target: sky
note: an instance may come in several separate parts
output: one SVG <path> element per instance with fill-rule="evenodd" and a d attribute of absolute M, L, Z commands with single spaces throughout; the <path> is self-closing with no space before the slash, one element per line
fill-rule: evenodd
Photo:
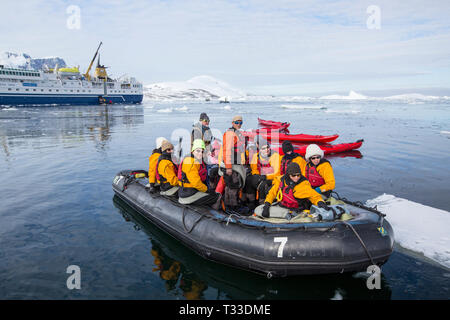
<path fill-rule="evenodd" d="M 134 76 L 145 84 L 169 81 L 183 81 L 199 75 L 210 75 L 251 94 L 303 95 L 347 93 L 351 90 L 363 93 L 390 91 L 426 93 L 431 90 L 450 93 L 450 1 L 351 0 L 305 0 L 301 1 L 273 0 L 135 0 L 82 1 L 30 0 L 13 1 L 1 0 L 0 5 L 2 16 L 0 23 L 0 51 L 25 52 L 34 58 L 60 56 L 70 65 L 80 65 L 82 71 L 86 69 L 100 41 L 102 41 L 101 59 L 113 76 L 118 77 L 124 74 Z"/>

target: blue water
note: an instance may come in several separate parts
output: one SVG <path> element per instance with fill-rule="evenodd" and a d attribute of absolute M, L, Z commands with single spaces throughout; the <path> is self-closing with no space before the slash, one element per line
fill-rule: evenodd
<path fill-rule="evenodd" d="M 360 151 L 362 157 L 331 157 L 339 194 L 351 199 L 365 201 L 386 193 L 430 206 L 450 211 L 450 173 L 448 169 L 450 142 L 450 107 L 448 100 L 414 104 L 379 101 L 360 102 L 329 101 L 319 103 L 328 109 L 283 109 L 280 102 L 243 102 L 224 105 L 213 102 L 197 103 L 167 103 L 147 102 L 141 105 L 10 108 L 0 109 L 0 170 L 2 174 L 0 220 L 0 299 L 226 299 L 332 299 L 449 299 L 450 270 L 397 248 L 382 270 L 382 289 L 367 290 L 365 273 L 269 280 L 257 275 L 206 261 L 143 219 L 121 202 L 114 199 L 111 184 L 116 172 L 126 169 L 148 169 L 148 159 L 157 136 L 164 136 L 177 142 L 180 135 L 186 134 L 201 112 L 208 112 L 212 128 L 222 132 L 229 127 L 233 115 L 238 113 L 244 116 L 244 128 L 257 128 L 257 117 L 291 122 L 291 133 L 340 134 L 335 143 L 351 142 L 364 137 L 365 141 Z M 78 265 L 81 270 L 81 290 L 69 290 L 66 285 L 68 265 Z"/>

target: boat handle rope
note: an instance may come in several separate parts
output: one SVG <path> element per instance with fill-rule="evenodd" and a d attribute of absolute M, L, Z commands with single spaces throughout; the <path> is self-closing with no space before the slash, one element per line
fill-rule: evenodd
<path fill-rule="evenodd" d="M 187 207 L 183 207 L 182 220 L 183 227 L 186 233 L 191 233 L 194 228 L 200 221 L 204 216 L 201 214 L 200 213 L 200 218 L 194 222 L 191 228 L 192 229 L 187 229 L 185 222 L 186 208 Z"/>
<path fill-rule="evenodd" d="M 344 224 L 351 229 L 358 239 L 364 249 L 372 264 L 373 265 L 375 265 L 374 261 L 370 253 L 361 237 L 360 237 L 358 233 L 351 224 L 347 223 L 346 221 L 342 221 L 343 225 Z"/>
<path fill-rule="evenodd" d="M 232 219 L 233 214 L 236 218 L 237 219 L 239 219 L 242 217 L 240 216 L 232 213 L 229 215 L 228 216 L 226 220 L 227 220 L 226 226 L 228 226 L 229 223 Z M 236 221 L 238 220 L 234 220 Z"/>

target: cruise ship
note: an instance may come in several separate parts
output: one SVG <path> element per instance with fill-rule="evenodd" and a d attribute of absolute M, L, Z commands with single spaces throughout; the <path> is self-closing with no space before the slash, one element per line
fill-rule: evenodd
<path fill-rule="evenodd" d="M 94 56 L 87 70 L 84 74 L 80 73 L 79 68 L 59 68 L 56 65 L 54 69 L 38 70 L 30 70 L 11 68 L 0 65 L 0 105 L 26 106 L 35 105 L 84 105 L 107 104 L 132 104 L 141 103 L 143 98 L 143 85 L 132 77 L 120 79 L 111 79 L 106 72 L 106 67 L 100 64 L 100 59 L 99 50 L 102 43 L 100 43 Z M 90 71 L 97 56 L 98 58 L 94 76 L 90 76 Z"/>

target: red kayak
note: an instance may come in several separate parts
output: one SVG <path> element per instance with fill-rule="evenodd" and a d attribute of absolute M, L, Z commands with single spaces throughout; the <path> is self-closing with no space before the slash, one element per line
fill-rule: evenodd
<path fill-rule="evenodd" d="M 255 135 L 259 135 L 268 140 L 277 140 L 281 143 L 286 140 L 293 142 L 306 142 L 327 143 L 335 140 L 340 136 L 337 134 L 328 136 L 318 135 L 296 134 L 288 134 L 278 131 L 278 129 L 269 130 L 261 129 L 253 130 L 251 132 L 247 132 L 243 131 L 244 136 L 248 136 L 250 138 L 254 138 Z"/>
<path fill-rule="evenodd" d="M 324 152 L 324 154 L 328 154 L 346 152 L 348 151 L 357 149 L 361 147 L 364 141 L 363 139 L 359 140 L 355 141 L 357 142 L 350 143 L 346 143 L 331 145 L 333 144 L 326 144 L 318 145 Z M 306 149 L 308 145 L 304 145 L 302 146 L 298 146 L 300 147 L 295 146 L 295 152 L 300 154 L 304 156 L 306 152 Z M 279 148 L 274 148 L 281 154 L 283 154 L 281 147 L 277 147 Z"/>
<path fill-rule="evenodd" d="M 277 129 L 287 129 L 290 125 L 290 123 L 286 122 L 280 122 L 269 120 L 265 120 L 258 118 L 258 123 L 263 126 L 272 128 Z"/>

